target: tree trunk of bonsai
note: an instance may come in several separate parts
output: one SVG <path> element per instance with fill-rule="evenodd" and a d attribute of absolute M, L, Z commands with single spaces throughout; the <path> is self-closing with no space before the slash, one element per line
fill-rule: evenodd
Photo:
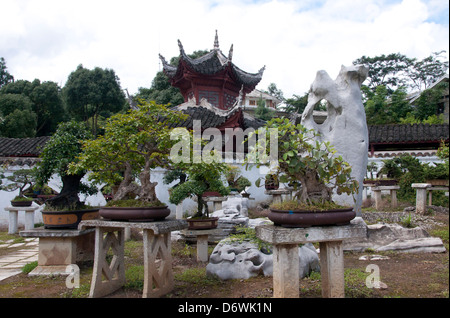
<path fill-rule="evenodd" d="M 140 174 L 139 176 L 141 184 L 141 187 L 139 193 L 139 197 L 142 201 L 151 202 L 157 202 L 156 189 L 157 182 L 151 182 L 150 177 L 150 166 L 149 162 L 146 162 L 146 164 L 143 170 Z"/>
<path fill-rule="evenodd" d="M 305 175 L 297 176 L 301 183 L 302 187 L 300 196 L 299 201 L 303 203 L 312 203 L 320 201 L 320 202 L 329 201 L 331 200 L 331 196 L 332 194 L 328 188 L 323 182 L 319 180 L 315 171 L 310 171 Z"/>
<path fill-rule="evenodd" d="M 66 175 L 61 177 L 63 185 L 60 193 L 56 196 L 46 201 L 46 205 L 55 210 L 79 209 L 84 205 L 80 202 L 78 194 L 79 190 L 80 182 L 84 175 L 85 174 L 79 174 L 77 175 Z"/>
<path fill-rule="evenodd" d="M 139 190 L 139 186 L 134 183 L 133 182 L 132 169 L 130 164 L 126 162 L 126 167 L 124 173 L 124 177 L 119 186 L 114 196 L 113 200 L 117 201 L 118 200 L 123 200 L 125 199 L 131 194 L 137 195 L 137 191 Z"/>

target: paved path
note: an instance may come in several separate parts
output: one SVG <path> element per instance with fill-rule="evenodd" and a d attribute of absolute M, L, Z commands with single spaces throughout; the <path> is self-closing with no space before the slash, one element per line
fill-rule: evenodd
<path fill-rule="evenodd" d="M 0 241 L 0 248 L 1 252 L 0 259 L 0 281 L 12 276 L 16 275 L 22 272 L 22 267 L 28 263 L 38 260 L 38 238 L 25 238 L 24 242 L 18 243 L 14 243 L 13 240 L 5 241 Z M 6 251 L 11 250 L 11 252 L 6 254 L 3 252 Z M 21 249 L 17 249 L 18 246 Z"/>

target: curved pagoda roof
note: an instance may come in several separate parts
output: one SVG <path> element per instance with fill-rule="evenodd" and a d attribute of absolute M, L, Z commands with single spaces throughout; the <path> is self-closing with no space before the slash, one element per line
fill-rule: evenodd
<path fill-rule="evenodd" d="M 232 61 L 233 49 L 233 44 L 231 47 L 228 56 L 227 56 L 220 50 L 218 41 L 217 30 L 216 32 L 214 47 L 210 52 L 196 59 L 190 58 L 185 52 L 182 44 L 179 39 L 178 42 L 180 53 L 180 59 L 177 66 L 170 65 L 161 54 L 159 56 L 163 65 L 163 71 L 170 79 L 173 86 L 177 86 L 177 83 L 183 80 L 186 74 L 203 75 L 211 77 L 213 76 L 226 77 L 235 82 L 240 89 L 243 85 L 246 93 L 252 91 L 261 80 L 265 67 L 261 68 L 257 73 L 249 73 L 244 71 L 235 65 Z"/>

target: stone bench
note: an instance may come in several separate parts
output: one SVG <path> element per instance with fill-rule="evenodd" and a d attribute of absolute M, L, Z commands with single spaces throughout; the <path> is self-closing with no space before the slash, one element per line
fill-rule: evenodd
<path fill-rule="evenodd" d="M 171 245 L 171 232 L 187 228 L 187 220 L 180 220 L 166 219 L 162 221 L 154 222 L 127 222 L 100 220 L 88 220 L 80 222 L 79 229 L 95 228 L 95 254 L 90 293 L 89 298 L 102 297 L 110 294 L 122 287 L 125 283 L 124 243 L 125 245 L 124 234 L 125 228 L 136 229 L 143 229 L 144 279 L 143 298 L 154 297 L 159 297 L 170 292 L 174 287 L 172 266 Z M 113 256 L 111 263 L 107 262 L 107 253 L 111 249 Z"/>
<path fill-rule="evenodd" d="M 376 186 L 371 189 L 372 190 L 374 194 L 375 206 L 376 210 L 379 210 L 381 207 L 381 191 L 390 191 L 391 201 L 391 207 L 395 209 L 398 205 L 397 198 L 397 192 L 400 188 L 400 186 Z"/>
<path fill-rule="evenodd" d="M 261 239 L 273 245 L 273 296 L 276 298 L 299 298 L 299 264 L 298 249 L 300 243 L 316 242 L 320 242 L 320 260 L 322 287 L 322 296 L 327 298 L 344 297 L 344 267 L 343 244 L 344 240 L 367 237 L 367 228 L 362 224 L 349 224 L 351 225 L 301 228 L 287 228 L 271 225 L 256 226 L 256 236 Z"/>
<path fill-rule="evenodd" d="M 85 230 L 69 229 L 46 229 L 42 227 L 30 230 L 20 231 L 20 236 L 25 237 L 35 237 L 39 238 L 38 266 L 33 271 L 29 273 L 30 276 L 43 275 L 60 275 L 69 274 L 66 270 L 67 265 L 81 263 L 79 262 L 89 261 L 94 259 L 94 229 Z"/>
<path fill-rule="evenodd" d="M 24 211 L 25 213 L 25 230 L 29 230 L 34 228 L 34 212 L 40 208 L 40 206 L 32 205 L 34 206 L 26 207 L 15 207 L 11 206 L 5 207 L 5 211 L 9 212 L 9 222 L 8 233 L 11 234 L 16 234 L 18 231 L 18 212 L 20 211 Z"/>

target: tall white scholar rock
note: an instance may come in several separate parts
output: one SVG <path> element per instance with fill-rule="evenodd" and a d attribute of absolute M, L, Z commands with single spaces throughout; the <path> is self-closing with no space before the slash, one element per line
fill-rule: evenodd
<path fill-rule="evenodd" d="M 355 195 L 355 202 L 352 196 L 334 194 L 333 198 L 337 203 L 349 205 L 353 205 L 357 215 L 361 215 L 361 211 L 363 187 L 363 181 L 366 174 L 368 159 L 368 154 L 369 138 L 364 107 L 362 102 L 361 85 L 368 75 L 368 67 L 363 65 L 350 66 L 342 66 L 339 74 L 335 80 L 332 80 L 326 72 L 322 70 L 317 72 L 316 77 L 311 86 L 308 98 L 308 103 L 301 117 L 301 123 L 309 129 L 313 129 L 321 134 L 318 138 L 322 141 L 329 141 L 335 148 L 340 156 L 352 166 L 352 175 L 359 183 L 359 193 Z M 316 123 L 313 118 L 313 111 L 315 106 L 324 100 L 326 101 L 327 113 L 327 119 L 321 124 Z"/>

